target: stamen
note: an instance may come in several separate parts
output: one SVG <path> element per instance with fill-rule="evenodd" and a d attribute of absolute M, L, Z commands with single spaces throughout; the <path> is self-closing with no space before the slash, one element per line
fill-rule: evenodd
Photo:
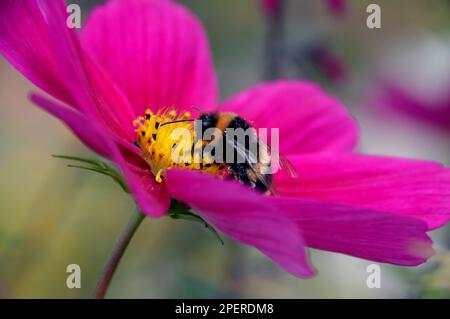
<path fill-rule="evenodd" d="M 159 183 L 161 183 L 162 182 L 161 175 L 163 173 L 163 169 L 160 169 L 157 173 L 155 177 L 155 180 Z"/>

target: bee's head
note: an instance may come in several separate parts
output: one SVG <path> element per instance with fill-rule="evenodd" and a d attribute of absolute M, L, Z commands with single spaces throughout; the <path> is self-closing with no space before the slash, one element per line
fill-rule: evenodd
<path fill-rule="evenodd" d="M 217 121 L 217 113 L 207 113 L 203 114 L 197 119 L 201 121 L 202 128 L 202 132 L 205 132 L 207 129 L 216 127 Z"/>

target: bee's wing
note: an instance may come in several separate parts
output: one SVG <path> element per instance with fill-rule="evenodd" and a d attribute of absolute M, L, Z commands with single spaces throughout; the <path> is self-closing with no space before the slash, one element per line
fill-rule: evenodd
<path fill-rule="evenodd" d="M 296 169 L 293 165 L 289 160 L 289 159 L 282 154 L 281 154 L 277 151 L 272 149 L 269 145 L 264 142 L 260 140 L 260 143 L 264 145 L 268 148 L 267 149 L 270 154 L 274 154 L 275 153 L 278 157 L 280 168 L 290 176 L 295 178 L 298 177 L 298 173 Z"/>
<path fill-rule="evenodd" d="M 243 157 L 246 163 L 254 164 L 258 163 L 258 160 L 256 155 L 251 152 L 247 151 L 247 150 L 244 145 L 241 144 L 231 140 L 228 140 L 227 138 L 226 142 L 234 148 L 239 154 L 239 155 Z M 254 167 L 250 164 L 249 166 L 253 173 L 259 181 L 269 189 L 272 189 L 271 185 L 269 185 L 261 172 L 256 171 Z"/>
<path fill-rule="evenodd" d="M 277 151 L 273 150 L 269 145 L 260 139 L 258 139 L 259 148 L 264 147 L 267 151 L 268 154 L 273 154 L 275 153 L 278 157 L 280 168 L 290 176 L 295 178 L 298 177 L 298 173 L 296 169 L 287 157 Z M 256 155 L 246 150 L 245 146 L 230 140 L 227 140 L 227 143 L 235 148 L 238 153 L 244 158 L 246 162 L 251 163 L 258 163 L 258 159 Z"/>
<path fill-rule="evenodd" d="M 238 154 L 244 158 L 245 162 L 245 163 L 249 163 L 254 164 L 258 163 L 257 156 L 251 152 L 246 149 L 244 145 L 241 144 L 231 140 L 227 139 L 226 142 L 230 145 L 236 150 Z"/>

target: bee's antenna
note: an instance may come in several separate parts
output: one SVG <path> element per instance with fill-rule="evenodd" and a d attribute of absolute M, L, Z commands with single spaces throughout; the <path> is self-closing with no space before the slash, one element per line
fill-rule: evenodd
<path fill-rule="evenodd" d="M 160 125 L 160 127 L 170 124 L 184 122 L 192 122 L 196 120 L 193 119 L 186 119 L 182 120 L 178 120 L 164 123 Z"/>
<path fill-rule="evenodd" d="M 196 106 L 192 106 L 192 108 L 200 113 L 207 113 L 205 112 L 198 107 Z"/>

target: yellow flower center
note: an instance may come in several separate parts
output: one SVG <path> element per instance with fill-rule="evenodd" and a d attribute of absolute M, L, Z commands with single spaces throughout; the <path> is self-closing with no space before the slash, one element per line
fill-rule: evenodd
<path fill-rule="evenodd" d="M 176 111 L 168 111 L 170 112 L 159 111 L 155 114 L 149 109 L 145 112 L 145 117 L 140 116 L 132 123 L 136 129 L 137 137 L 136 144 L 142 151 L 143 157 L 149 165 L 154 175 L 157 182 L 162 182 L 167 170 L 174 168 L 201 170 L 212 174 L 221 175 L 225 174 L 225 165 L 215 162 L 209 157 L 203 157 L 202 151 L 207 142 L 200 139 L 196 142 L 194 136 L 194 125 L 192 121 L 188 121 L 192 116 L 187 112 L 179 116 Z"/>

